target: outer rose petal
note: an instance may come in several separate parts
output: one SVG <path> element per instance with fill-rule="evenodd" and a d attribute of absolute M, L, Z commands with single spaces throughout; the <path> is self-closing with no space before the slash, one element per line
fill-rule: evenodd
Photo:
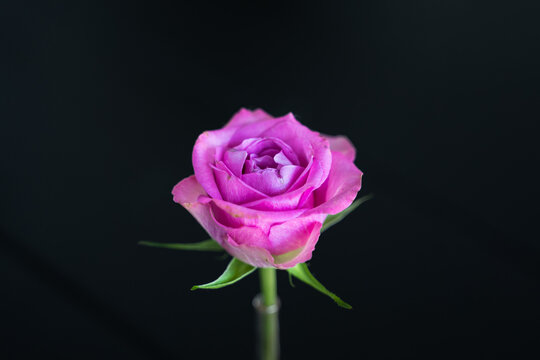
<path fill-rule="evenodd" d="M 339 136 L 323 135 L 329 142 L 331 151 L 335 152 L 339 152 L 344 155 L 346 159 L 352 162 L 354 161 L 356 154 L 356 150 L 349 139 L 345 136 Z"/>
<path fill-rule="evenodd" d="M 213 214 L 217 222 L 227 227 L 236 228 L 244 226 L 251 227 L 256 227 L 260 229 L 266 234 L 268 234 L 271 226 L 277 223 L 281 223 L 301 216 L 307 210 L 303 209 L 297 209 L 285 211 L 261 211 L 230 203 L 223 200 L 213 199 L 203 195 L 199 197 L 199 202 L 210 205 Z"/>
<path fill-rule="evenodd" d="M 213 170 L 210 165 L 215 163 L 216 155 L 229 141 L 234 132 L 234 128 L 214 131 L 207 131 L 202 133 L 198 138 L 193 149 L 192 160 L 194 170 L 197 180 L 208 194 L 214 198 L 222 198 L 221 194 L 217 186 L 214 176 Z"/>
<path fill-rule="evenodd" d="M 292 267 L 299 263 L 304 262 L 310 259 L 316 243 L 320 234 L 322 223 L 314 221 L 305 226 L 298 228 L 294 232 L 288 235 L 293 237 L 292 241 L 298 243 L 304 243 L 302 246 L 286 254 L 272 256 L 269 250 L 249 244 L 254 235 L 264 236 L 255 228 L 244 228 L 231 236 L 228 236 L 223 245 L 228 252 L 242 261 L 257 267 L 275 267 L 279 269 L 284 269 Z M 281 234 L 276 236 L 278 238 Z"/>
<path fill-rule="evenodd" d="M 172 192 L 174 201 L 182 205 L 185 209 L 189 211 L 192 215 L 208 233 L 212 238 L 220 243 L 226 234 L 223 228 L 213 220 L 209 205 L 201 203 L 197 200 L 201 196 L 207 196 L 204 190 L 197 180 L 194 175 L 192 175 L 182 180 L 173 188 Z"/>
<path fill-rule="evenodd" d="M 243 125 L 250 123 L 273 118 L 273 117 L 261 109 L 256 109 L 252 111 L 244 108 L 241 108 L 230 120 L 224 127 L 224 128 Z"/>
<path fill-rule="evenodd" d="M 268 237 L 272 247 L 270 250 L 272 254 L 277 255 L 285 254 L 295 250 L 303 248 L 306 244 L 316 223 L 322 224 L 326 215 L 317 215 L 319 216 L 301 217 L 272 226 Z"/>
<path fill-rule="evenodd" d="M 195 178 L 191 176 L 178 184 L 173 191 L 175 201 L 181 203 L 201 224 L 209 232 L 210 236 L 220 243 L 230 254 L 249 264 L 259 267 L 273 267 L 284 269 L 292 267 L 311 258 L 311 254 L 319 237 L 325 214 L 317 214 L 307 217 L 296 217 L 306 210 L 281 211 L 273 213 L 248 209 L 222 200 L 211 199 L 207 197 Z"/>
<path fill-rule="evenodd" d="M 274 266 L 279 269 L 285 269 L 293 267 L 299 263 L 305 262 L 311 259 L 312 253 L 319 238 L 322 225 L 320 222 L 313 222 L 311 226 L 311 231 L 304 233 L 308 236 L 303 247 L 299 249 L 299 254 L 294 253 L 295 257 L 289 258 L 287 255 L 289 254 L 282 254 L 279 256 L 274 256 Z"/>
<path fill-rule="evenodd" d="M 274 260 L 271 254 L 265 249 L 248 245 L 238 244 L 235 240 L 228 236 L 226 240 L 223 244 L 223 246 L 228 253 L 246 263 L 256 267 L 275 267 Z"/>
<path fill-rule="evenodd" d="M 336 214 L 345 209 L 352 203 L 361 187 L 361 181 L 363 173 L 350 161 L 342 153 L 336 152 L 332 152 L 333 158 L 331 171 L 326 182 L 318 189 L 314 191 L 315 197 L 315 207 L 304 214 L 305 216 L 315 214 Z"/>

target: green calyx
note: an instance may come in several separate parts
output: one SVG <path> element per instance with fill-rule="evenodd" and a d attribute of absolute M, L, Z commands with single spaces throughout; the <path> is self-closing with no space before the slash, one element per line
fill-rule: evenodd
<path fill-rule="evenodd" d="M 242 262 L 236 258 L 233 258 L 228 265 L 223 274 L 213 281 L 209 283 L 201 285 L 196 285 L 191 288 L 191 290 L 204 289 L 217 289 L 234 284 L 235 283 L 253 272 L 257 268 Z"/>
<path fill-rule="evenodd" d="M 137 244 L 153 247 L 164 248 L 176 250 L 201 251 L 211 251 L 220 252 L 225 250 L 216 242 L 212 239 L 207 240 L 195 243 L 165 243 L 145 241 L 141 241 Z"/>
<path fill-rule="evenodd" d="M 190 290 L 205 289 L 217 289 L 234 284 L 258 269 L 233 257 L 223 273 L 215 280 L 209 283 L 193 286 Z M 352 306 L 330 291 L 324 286 L 311 274 L 306 263 L 300 263 L 295 266 L 285 270 L 288 272 L 290 285 L 294 287 L 292 280 L 293 277 L 298 279 L 331 298 L 341 307 L 352 310 Z M 145 241 L 138 242 L 140 245 L 177 250 L 221 252 L 225 250 L 213 239 L 209 239 L 195 243 L 164 243 Z M 327 216 L 321 228 L 321 233 L 342 220 L 360 205 L 373 197 L 371 193 L 354 201 L 348 208 L 337 214 Z M 275 256 L 276 263 L 282 263 L 288 261 L 296 256 L 301 249 L 280 255 Z"/>
<path fill-rule="evenodd" d="M 328 296 L 337 303 L 337 305 L 346 309 L 352 309 L 352 306 L 347 303 L 335 294 L 331 292 L 318 281 L 310 272 L 306 263 L 301 263 L 291 268 L 287 269 L 288 273 L 294 277 L 300 280 L 309 285 L 318 291 Z"/>

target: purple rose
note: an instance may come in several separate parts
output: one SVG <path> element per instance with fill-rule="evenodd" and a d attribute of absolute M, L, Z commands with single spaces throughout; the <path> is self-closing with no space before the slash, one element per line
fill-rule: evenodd
<path fill-rule="evenodd" d="M 346 137 L 321 135 L 299 123 L 291 113 L 277 119 L 259 109 L 253 111 L 242 109 L 222 129 L 201 133 L 195 144 L 192 157 L 195 174 L 179 182 L 172 191 L 174 201 L 185 207 L 205 229 L 228 253 L 244 262 L 257 267 L 273 267 L 285 269 L 309 260 L 320 235 L 321 226 L 327 215 L 336 214 L 347 208 L 353 201 L 361 187 L 362 172 L 354 165 L 355 148 Z"/>

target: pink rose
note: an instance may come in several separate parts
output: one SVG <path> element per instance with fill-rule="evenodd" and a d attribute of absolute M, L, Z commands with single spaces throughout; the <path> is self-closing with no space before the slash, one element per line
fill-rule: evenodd
<path fill-rule="evenodd" d="M 180 181 L 173 190 L 174 201 L 185 207 L 205 229 L 228 253 L 242 261 L 256 267 L 273 267 L 285 269 L 309 260 L 320 235 L 321 226 L 328 214 L 336 214 L 347 208 L 353 201 L 361 187 L 362 172 L 354 165 L 355 148 L 346 137 L 322 135 L 300 124 L 291 113 L 277 119 L 260 109 L 253 111 L 242 109 L 222 129 L 201 133 L 195 144 L 192 157 L 195 174 Z"/>

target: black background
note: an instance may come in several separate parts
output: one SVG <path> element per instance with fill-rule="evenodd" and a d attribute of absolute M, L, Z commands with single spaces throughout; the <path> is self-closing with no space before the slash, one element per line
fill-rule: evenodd
<path fill-rule="evenodd" d="M 1 51 L 0 144 L 1 171 L 0 186 L 0 357 L 7 359 L 39 358 L 102 359 L 164 359 L 254 358 L 254 315 L 250 303 L 259 288 L 256 275 L 218 291 L 189 292 L 190 286 L 215 279 L 225 267 L 227 260 L 213 254 L 179 252 L 139 247 L 137 241 L 192 242 L 208 237 L 184 208 L 172 202 L 170 191 L 175 183 L 192 173 L 191 149 L 199 132 L 220 127 L 241 107 L 262 108 L 276 116 L 292 111 L 308 127 L 329 134 L 346 134 L 357 147 L 357 166 L 365 172 L 362 194 L 375 193 L 375 197 L 321 237 L 310 266 L 321 282 L 353 305 L 352 312 L 336 307 L 331 300 L 302 284 L 291 289 L 284 273 L 278 273 L 283 357 L 353 359 L 515 359 L 538 358 L 540 245 L 537 228 L 538 205 L 539 35 L 538 2 L 404 1 L 369 1 L 342 3 L 249 2 L 238 6 L 229 2 L 98 4 L 94 2 L 17 2 L 0 6 Z"/>

